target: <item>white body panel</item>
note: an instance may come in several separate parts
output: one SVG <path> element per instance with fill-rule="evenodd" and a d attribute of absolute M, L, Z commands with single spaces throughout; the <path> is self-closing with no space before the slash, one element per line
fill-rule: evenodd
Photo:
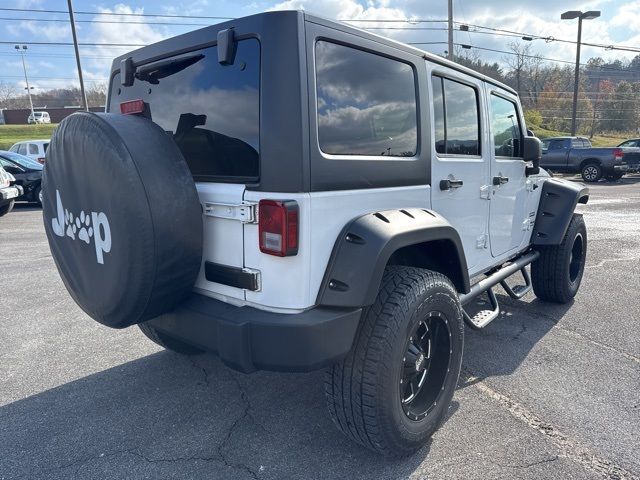
<path fill-rule="evenodd" d="M 297 200 L 299 207 L 300 222 L 298 255 L 288 257 L 280 257 L 264 254 L 258 248 L 258 224 L 245 224 L 245 267 L 261 270 L 262 288 L 258 292 L 246 291 L 246 303 L 261 308 L 296 311 L 314 306 L 332 250 L 340 232 L 347 223 L 357 217 L 373 211 L 402 208 L 430 208 L 430 187 L 425 185 L 405 187 L 319 192 L 300 194 L 289 194 L 249 191 L 245 192 L 245 201 L 256 202 L 263 198 Z"/>

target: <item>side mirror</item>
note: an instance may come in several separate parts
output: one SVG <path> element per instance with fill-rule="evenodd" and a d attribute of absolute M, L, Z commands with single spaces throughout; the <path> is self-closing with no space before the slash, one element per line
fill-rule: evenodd
<path fill-rule="evenodd" d="M 542 153 L 542 142 L 537 137 L 529 136 L 525 136 L 523 139 L 523 158 L 526 163 L 532 165 L 526 167 L 526 176 L 538 174 L 540 171 L 540 161 Z"/>

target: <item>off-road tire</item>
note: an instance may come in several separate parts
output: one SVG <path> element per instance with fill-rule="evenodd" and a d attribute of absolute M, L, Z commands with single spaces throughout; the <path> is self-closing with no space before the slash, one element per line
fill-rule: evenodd
<path fill-rule="evenodd" d="M 11 200 L 9 203 L 4 205 L 0 207 L 0 217 L 1 217 L 9 213 L 13 209 L 15 202 L 14 200 Z"/>
<path fill-rule="evenodd" d="M 144 335 L 155 343 L 164 348 L 173 352 L 186 355 L 193 355 L 203 353 L 203 350 L 170 336 L 167 335 L 157 330 L 146 323 L 138 324 L 138 326 Z"/>
<path fill-rule="evenodd" d="M 585 225 L 582 215 L 574 213 L 562 242 L 558 245 L 539 246 L 540 256 L 531 266 L 531 274 L 533 289 L 536 296 L 542 300 L 558 303 L 567 303 L 575 296 L 578 290 L 583 276 L 587 249 L 587 234 Z M 575 250 L 577 242 L 580 242 L 579 253 Z"/>
<path fill-rule="evenodd" d="M 462 359 L 464 328 L 461 308 L 457 292 L 449 279 L 442 274 L 423 269 L 392 265 L 386 269 L 375 303 L 364 311 L 351 352 L 344 359 L 327 369 L 325 376 L 325 392 L 330 414 L 338 429 L 358 443 L 378 453 L 393 457 L 408 455 L 422 447 L 445 419 L 458 380 Z M 430 408 L 420 420 L 411 419 L 403 409 L 400 379 L 406 367 L 403 356 L 414 327 L 434 312 L 440 312 L 439 326 L 446 323 L 449 334 L 437 338 L 446 340 L 435 342 L 436 353 L 430 356 L 432 363 L 438 354 L 438 345 L 446 345 L 448 362 L 442 370 L 442 387 L 426 390 L 427 395 L 437 395 L 435 401 L 427 400 Z M 431 362 L 426 376 L 437 370 Z"/>
<path fill-rule="evenodd" d="M 595 163 L 586 163 L 581 169 L 581 175 L 584 181 L 591 183 L 599 181 L 602 177 L 603 173 L 602 168 L 599 164 Z"/>

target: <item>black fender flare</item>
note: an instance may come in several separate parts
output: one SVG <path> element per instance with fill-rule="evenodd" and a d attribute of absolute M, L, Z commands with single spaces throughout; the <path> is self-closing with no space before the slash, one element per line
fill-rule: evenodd
<path fill-rule="evenodd" d="M 462 293 L 468 293 L 470 286 L 466 260 L 461 240 L 456 230 L 445 218 L 430 210 L 414 208 L 369 213 L 354 219 L 342 230 L 335 244 L 319 291 L 317 303 L 324 306 L 357 307 L 371 305 L 377 296 L 385 269 L 390 259 L 395 252 L 403 248 L 433 242 L 444 241 L 447 245 L 447 252 L 454 252 L 445 259 L 452 273 L 450 277 L 457 290 Z"/>
<path fill-rule="evenodd" d="M 573 214 L 578 203 L 587 204 L 589 196 L 589 189 L 583 184 L 556 178 L 548 178 L 543 185 L 535 223 L 532 235 L 532 245 L 556 245 L 561 243 L 565 235 Z"/>

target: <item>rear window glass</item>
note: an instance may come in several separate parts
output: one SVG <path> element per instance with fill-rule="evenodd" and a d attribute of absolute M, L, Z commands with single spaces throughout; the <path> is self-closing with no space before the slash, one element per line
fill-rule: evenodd
<path fill-rule="evenodd" d="M 119 104 L 129 100 L 142 99 L 147 103 L 151 119 L 173 137 L 185 158 L 196 181 L 256 181 L 259 176 L 259 119 L 260 45 L 257 39 L 246 39 L 238 42 L 234 62 L 230 65 L 221 65 L 218 61 L 216 46 L 190 52 L 170 59 L 182 64 L 176 72 L 176 67 L 148 69 L 146 76 L 144 66 L 138 68 L 137 78 L 131 87 L 121 86 L 120 75 L 115 76 L 112 84 L 109 111 L 119 112 Z M 159 66 L 168 59 L 155 62 Z"/>
<path fill-rule="evenodd" d="M 437 154 L 462 155 L 476 156 L 480 155 L 480 132 L 478 106 L 478 94 L 475 88 L 443 77 L 432 76 L 434 116 L 434 142 Z"/>
<path fill-rule="evenodd" d="M 315 50 L 317 94 L 318 136 L 320 148 L 324 153 L 336 155 L 353 155 L 413 157 L 417 150 L 417 104 L 414 72 L 411 66 L 403 62 L 353 48 L 324 41 L 317 41 Z"/>
<path fill-rule="evenodd" d="M 38 155 L 39 151 L 38 146 L 35 144 L 29 144 L 29 154 L 34 155 Z"/>

